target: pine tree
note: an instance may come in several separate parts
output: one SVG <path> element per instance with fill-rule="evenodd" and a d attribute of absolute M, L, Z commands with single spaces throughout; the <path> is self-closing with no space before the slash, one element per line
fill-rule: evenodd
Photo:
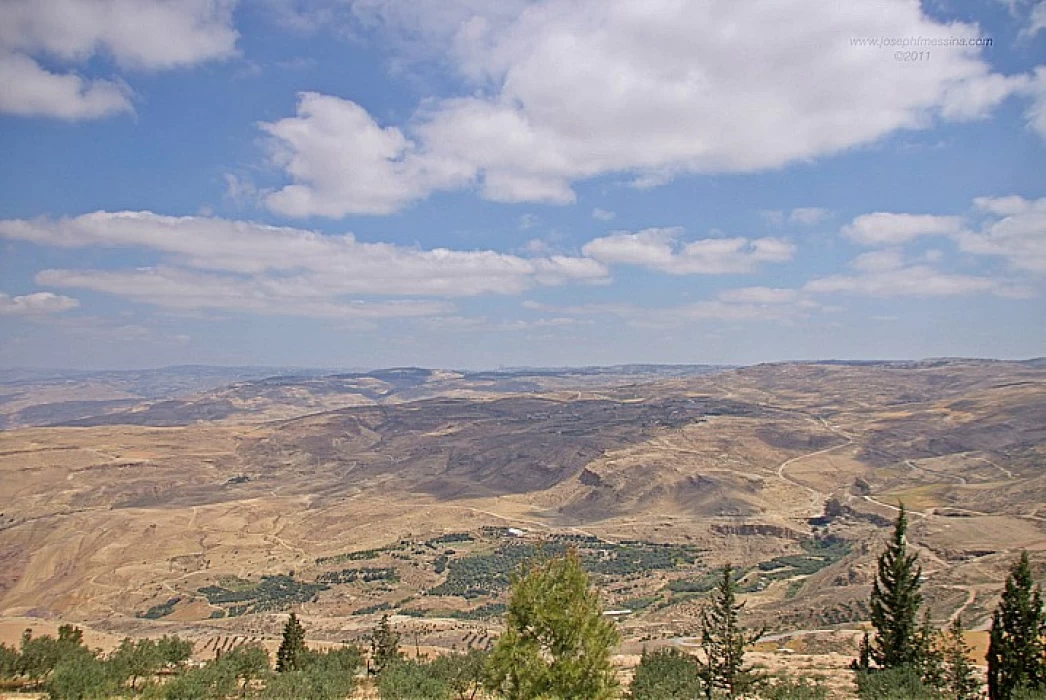
<path fill-rule="evenodd" d="M 371 654 L 374 665 L 374 672 L 379 674 L 388 666 L 402 657 L 399 647 L 400 635 L 392 629 L 388 614 L 383 614 L 378 626 L 371 634 Z"/>
<path fill-rule="evenodd" d="M 510 700 L 545 697 L 597 700 L 613 696 L 617 686 L 616 675 L 609 654 L 620 638 L 614 622 L 604 618 L 597 590 L 593 589 L 576 551 L 536 564 L 514 580 L 506 618 L 506 630 L 499 639 L 491 656 L 488 684 L 491 690 Z"/>
<path fill-rule="evenodd" d="M 285 672 L 300 670 L 306 651 L 304 629 L 297 619 L 296 614 L 292 612 L 283 630 L 283 638 L 277 653 L 276 671 Z"/>
<path fill-rule="evenodd" d="M 877 574 L 874 583 L 870 601 L 871 621 L 876 633 L 870 656 L 880 668 L 887 669 L 905 665 L 921 666 L 924 646 L 920 638 L 917 617 L 922 600 L 920 589 L 921 568 L 917 563 L 917 554 L 909 554 L 906 541 L 907 515 L 902 503 L 892 536 L 885 550 L 878 560 Z"/>
<path fill-rule="evenodd" d="M 1041 589 L 1034 585 L 1027 552 L 1022 552 L 1020 559 L 1012 566 L 999 604 L 993 615 L 988 653 L 988 690 L 990 700 L 1009 700 L 1018 688 L 1039 689 L 1046 688 L 1046 615 L 1044 615 Z"/>
<path fill-rule="evenodd" d="M 716 688 L 723 689 L 730 698 L 736 697 L 755 680 L 750 668 L 744 666 L 745 647 L 754 643 L 762 636 L 763 631 L 750 632 L 740 626 L 739 615 L 745 604 L 736 602 L 737 585 L 731 567 L 728 563 L 724 568 L 720 582 L 712 594 L 709 602 L 701 611 L 701 646 L 705 656 L 700 662 L 707 698 L 712 698 Z"/>
<path fill-rule="evenodd" d="M 981 684 L 975 674 L 974 667 L 970 660 L 971 648 L 965 643 L 961 618 L 956 615 L 945 634 L 941 647 L 943 662 L 943 680 L 942 689 L 948 700 L 976 700 L 981 697 Z"/>
<path fill-rule="evenodd" d="M 916 638 L 917 650 L 917 659 L 915 667 L 918 671 L 923 683 L 930 689 L 943 689 L 945 684 L 945 663 L 942 645 L 942 635 L 932 624 L 929 610 L 925 610 Z"/>

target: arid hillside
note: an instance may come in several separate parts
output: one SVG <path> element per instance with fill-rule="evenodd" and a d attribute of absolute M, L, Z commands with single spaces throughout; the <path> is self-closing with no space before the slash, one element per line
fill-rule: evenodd
<path fill-rule="evenodd" d="M 202 640 L 233 637 L 269 639 L 279 631 L 279 611 L 299 610 L 318 639 L 355 639 L 369 630 L 378 614 L 388 611 L 424 645 L 447 648 L 485 645 L 496 634 L 509 576 L 524 559 L 574 546 L 604 589 L 607 607 L 621 610 L 626 654 L 645 644 L 686 643 L 714 568 L 730 561 L 741 568 L 749 620 L 773 628 L 774 644 L 809 651 L 824 634 L 842 651 L 866 617 L 872 563 L 899 501 L 913 510 L 912 536 L 924 565 L 928 600 L 936 621 L 961 613 L 969 625 L 984 627 L 1008 563 L 1019 549 L 1028 549 L 1041 574 L 1046 565 L 1046 370 L 1040 363 L 939 360 L 907 363 L 813 363 L 766 365 L 711 373 L 707 368 L 469 374 L 416 370 L 329 377 L 270 377 L 74 418 L 62 425 L 0 431 L 0 613 L 16 628 L 27 620 L 69 620 L 110 636 L 178 631 Z"/>

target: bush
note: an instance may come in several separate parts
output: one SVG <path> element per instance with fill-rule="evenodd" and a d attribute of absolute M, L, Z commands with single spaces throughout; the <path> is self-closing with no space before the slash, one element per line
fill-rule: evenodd
<path fill-rule="evenodd" d="M 452 696 L 460 700 L 470 700 L 476 696 L 484 683 L 486 672 L 486 665 L 489 658 L 489 652 L 474 649 L 465 654 L 445 654 L 432 661 L 429 665 L 434 675 L 446 684 Z"/>
<path fill-rule="evenodd" d="M 701 696 L 703 689 L 699 666 L 693 656 L 674 648 L 668 648 L 650 652 L 644 652 L 640 663 L 637 667 L 627 696 L 633 700 L 689 700 Z"/>
<path fill-rule="evenodd" d="M 445 700 L 451 698 L 451 689 L 447 682 L 441 678 L 432 664 L 411 660 L 398 660 L 388 665 L 381 673 L 378 680 L 378 689 L 382 700 Z"/>
<path fill-rule="evenodd" d="M 863 700 L 935 700 L 941 697 L 934 689 L 923 683 L 920 670 L 914 666 L 907 665 L 884 669 L 875 669 L 857 672 L 856 677 L 859 697 Z"/>
<path fill-rule="evenodd" d="M 811 681 L 805 678 L 793 678 L 783 674 L 768 680 L 756 695 L 763 700 L 828 700 L 828 690 L 818 681 Z"/>

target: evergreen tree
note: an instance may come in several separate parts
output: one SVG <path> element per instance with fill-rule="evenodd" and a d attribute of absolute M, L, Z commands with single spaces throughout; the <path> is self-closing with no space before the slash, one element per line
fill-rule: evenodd
<path fill-rule="evenodd" d="M 708 603 L 701 612 L 701 645 L 705 658 L 699 662 L 705 686 L 704 691 L 707 698 L 712 698 L 716 688 L 722 689 L 730 699 L 744 692 L 756 680 L 750 667 L 744 667 L 745 648 L 762 637 L 763 631 L 747 631 L 740 625 L 739 616 L 745 604 L 736 602 L 737 583 L 734 579 L 731 565 L 727 564 L 723 569 L 722 576 Z"/>
<path fill-rule="evenodd" d="M 948 700 L 976 700 L 981 697 L 981 684 L 976 676 L 974 667 L 970 660 L 971 648 L 965 643 L 961 618 L 956 615 L 944 636 L 941 649 L 943 658 L 943 680 L 942 689 Z"/>
<path fill-rule="evenodd" d="M 544 697 L 596 700 L 612 697 L 618 685 L 609 654 L 620 638 L 615 623 L 603 617 L 598 592 L 592 588 L 575 550 L 566 555 L 536 564 L 514 580 L 506 618 L 506 630 L 498 640 L 490 660 L 489 688 L 510 700 Z"/>
<path fill-rule="evenodd" d="M 945 686 L 945 677 L 944 656 L 942 646 L 942 635 L 932 625 L 929 610 L 925 610 L 916 638 L 917 648 L 917 659 L 915 667 L 919 672 L 923 682 L 928 688 L 941 689 Z"/>
<path fill-rule="evenodd" d="M 277 660 L 276 671 L 281 672 L 295 671 L 301 668 L 303 658 L 306 652 L 304 629 L 297 619 L 296 614 L 292 612 L 283 630 L 283 638 L 277 653 Z"/>
<path fill-rule="evenodd" d="M 379 674 L 392 663 L 400 659 L 402 654 L 399 648 L 400 640 L 400 635 L 392 629 L 388 614 L 383 614 L 378 626 L 371 635 L 371 652 L 374 668 L 374 672 Z"/>
<path fill-rule="evenodd" d="M 866 673 L 871 669 L 871 644 L 869 632 L 865 631 L 859 644 L 858 653 L 858 658 L 852 661 L 850 665 L 853 670 Z"/>
<path fill-rule="evenodd" d="M 924 646 L 919 635 L 917 616 L 922 600 L 920 589 L 921 568 L 917 563 L 917 554 L 909 554 L 906 541 L 907 519 L 905 508 L 902 503 L 892 536 L 878 562 L 877 570 L 870 601 L 871 621 L 876 633 L 871 650 L 871 659 L 881 668 L 886 669 L 907 665 L 922 666 Z"/>
<path fill-rule="evenodd" d="M 1012 566 L 999 604 L 993 615 L 988 653 L 988 690 L 990 700 L 1009 700 L 1019 688 L 1046 689 L 1046 618 L 1044 614 L 1041 590 L 1033 584 L 1032 575 L 1027 553 L 1023 552 L 1019 560 Z"/>

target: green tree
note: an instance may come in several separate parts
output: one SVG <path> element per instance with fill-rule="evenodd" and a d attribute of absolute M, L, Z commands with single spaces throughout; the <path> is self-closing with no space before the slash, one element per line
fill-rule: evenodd
<path fill-rule="evenodd" d="M 401 659 L 391 662 L 385 667 L 378 680 L 378 690 L 382 700 L 448 700 L 451 696 L 451 688 L 431 663 L 408 659 Z"/>
<path fill-rule="evenodd" d="M 945 676 L 944 657 L 942 645 L 942 635 L 932 625 L 929 610 L 926 610 L 916 636 L 916 642 L 918 650 L 916 667 L 920 673 L 924 684 L 931 688 L 943 689 L 945 685 Z"/>
<path fill-rule="evenodd" d="M 176 676 L 161 687 L 161 694 L 164 700 L 223 700 L 237 691 L 237 680 L 233 669 L 219 659 L 209 663 L 203 667 L 190 669 Z"/>
<path fill-rule="evenodd" d="M 722 689 L 730 699 L 736 697 L 750 687 L 756 680 L 751 668 L 744 666 L 744 656 L 746 647 L 756 642 L 763 634 L 762 630 L 750 631 L 740 626 L 740 614 L 745 604 L 737 602 L 738 585 L 731 565 L 727 564 L 723 568 L 717 587 L 712 592 L 708 602 L 701 611 L 701 645 L 704 658 L 700 660 L 701 674 L 705 685 L 704 690 L 706 698 L 712 698 L 715 689 Z"/>
<path fill-rule="evenodd" d="M 162 659 L 157 647 L 156 642 L 150 639 L 142 639 L 134 641 L 129 638 L 125 638 L 120 645 L 109 657 L 109 662 L 114 674 L 122 681 L 130 680 L 132 696 L 136 696 L 138 689 L 138 680 L 145 678 L 150 678 L 156 674 L 162 664 Z"/>
<path fill-rule="evenodd" d="M 482 688 L 486 675 L 486 666 L 490 656 L 488 652 L 478 649 L 471 649 L 465 654 L 452 653 L 442 655 L 433 660 L 430 664 L 434 674 L 445 682 L 450 691 L 451 696 L 457 700 L 474 700 Z"/>
<path fill-rule="evenodd" d="M 1033 584 L 1031 569 L 1027 553 L 1023 551 L 1018 561 L 1014 563 L 1007 578 L 1001 600 L 993 615 L 988 653 L 988 691 L 990 700 L 1010 700 L 1019 688 L 1033 690 L 1046 689 L 1046 616 L 1044 616 L 1041 589 Z"/>
<path fill-rule="evenodd" d="M 371 647 L 371 656 L 374 667 L 374 672 L 380 674 L 388 665 L 401 659 L 402 654 L 399 648 L 401 636 L 392 629 L 389 614 L 383 614 L 377 627 L 372 633 L 370 641 Z"/>
<path fill-rule="evenodd" d="M 878 562 L 877 570 L 870 601 L 871 621 L 876 633 L 871 650 L 871 658 L 879 667 L 884 669 L 907 665 L 919 666 L 922 660 L 921 653 L 923 649 L 918 631 L 918 612 L 922 602 L 920 587 L 921 568 L 917 562 L 917 554 L 908 552 L 906 534 L 908 522 L 905 509 L 902 503 L 892 536 Z"/>
<path fill-rule="evenodd" d="M 564 555 L 531 565 L 528 570 L 514 577 L 506 618 L 506 630 L 498 640 L 491 655 L 488 687 L 510 699 L 548 697 L 593 700 L 612 697 L 618 684 L 609 654 L 620 638 L 615 623 L 603 617 L 598 593 L 592 586 L 575 550 Z"/>
<path fill-rule="evenodd" d="M 281 673 L 300 669 L 302 657 L 306 651 L 304 629 L 297 619 L 296 614 L 292 612 L 284 628 L 282 641 L 277 653 L 276 670 Z"/>
<path fill-rule="evenodd" d="M 355 675 L 362 664 L 362 655 L 356 647 L 342 647 L 323 652 L 307 651 L 301 655 L 301 669 L 282 673 L 269 677 L 261 694 L 262 698 L 306 700 L 341 700 L 352 693 L 355 682 Z"/>
<path fill-rule="evenodd" d="M 55 666 L 47 684 L 48 696 L 53 700 L 93 700 L 111 697 L 116 690 L 116 684 L 113 680 L 106 664 L 85 648 L 72 647 L 75 651 L 63 655 Z"/>
<path fill-rule="evenodd" d="M 941 648 L 943 659 L 943 680 L 942 689 L 949 700 L 975 700 L 981 697 L 981 684 L 976 675 L 974 667 L 970 660 L 971 648 L 965 643 L 961 617 L 956 615 L 943 638 Z"/>
<path fill-rule="evenodd" d="M 63 657 L 86 649 L 82 645 L 82 630 L 68 625 L 64 625 L 59 628 L 59 639 L 46 635 L 33 638 L 31 629 L 26 629 L 22 635 L 16 672 L 38 685 L 52 672 Z"/>
<path fill-rule="evenodd" d="M 0 678 L 10 678 L 15 676 L 18 671 L 19 654 L 17 649 L 0 643 Z"/>
<path fill-rule="evenodd" d="M 241 697 L 245 696 L 250 688 L 253 681 L 264 678 L 270 670 L 270 662 L 268 652 L 258 644 L 240 645 L 220 658 L 221 663 L 228 665 L 231 671 L 236 678 L 239 686 Z"/>
<path fill-rule="evenodd" d="M 162 664 L 175 667 L 180 667 L 188 661 L 192 654 L 194 646 L 192 642 L 181 638 L 175 635 L 170 636 L 165 635 L 156 642 L 157 648 Z"/>
<path fill-rule="evenodd" d="M 699 697 L 703 692 L 700 667 L 697 661 L 692 655 L 675 648 L 668 647 L 651 652 L 644 650 L 639 664 L 635 670 L 628 697 L 632 700 L 689 700 Z"/>

